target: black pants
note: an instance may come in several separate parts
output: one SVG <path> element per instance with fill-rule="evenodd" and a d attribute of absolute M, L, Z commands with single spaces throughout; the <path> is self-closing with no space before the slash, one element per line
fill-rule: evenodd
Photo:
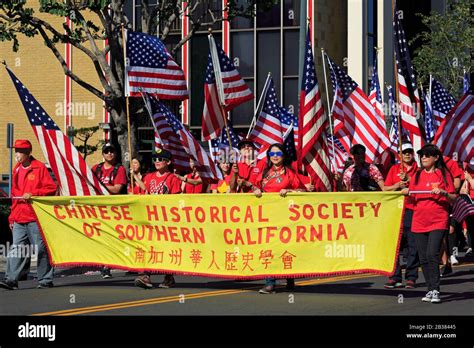
<path fill-rule="evenodd" d="M 428 291 L 436 290 L 440 291 L 440 273 L 439 269 L 440 249 L 443 239 L 447 232 L 447 230 L 436 230 L 425 233 L 414 233 L 419 256 L 420 262 L 428 289 Z"/>
<path fill-rule="evenodd" d="M 414 233 L 411 232 L 411 227 L 413 214 L 413 210 L 409 209 L 406 209 L 403 219 L 403 232 L 399 249 L 400 253 L 406 246 L 408 252 L 407 257 L 407 261 L 405 277 L 406 280 L 411 280 L 416 281 L 418 277 L 419 260 L 415 238 Z M 395 271 L 391 279 L 397 282 L 402 282 L 402 271 L 400 265 L 399 256 L 396 261 L 396 266 Z"/>

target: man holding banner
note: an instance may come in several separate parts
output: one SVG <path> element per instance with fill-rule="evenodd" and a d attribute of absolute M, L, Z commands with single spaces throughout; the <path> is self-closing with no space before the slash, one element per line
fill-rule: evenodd
<path fill-rule="evenodd" d="M 13 243 L 7 258 L 5 281 L 0 282 L 0 287 L 11 290 L 18 289 L 18 281 L 22 273 L 29 270 L 31 255 L 36 252 L 38 259 L 37 275 L 39 284 L 37 288 L 49 288 L 53 286 L 53 269 L 49 262 L 47 251 L 39 229 L 36 215 L 29 200 L 33 196 L 52 196 L 56 194 L 57 188 L 44 163 L 37 160 L 31 155 L 32 146 L 29 140 L 15 140 L 15 159 L 17 163 L 13 171 L 12 190 L 13 203 L 9 221 L 13 234 Z"/>

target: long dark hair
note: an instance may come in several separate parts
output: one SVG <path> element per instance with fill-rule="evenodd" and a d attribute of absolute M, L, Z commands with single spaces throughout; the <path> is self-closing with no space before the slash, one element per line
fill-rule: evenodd
<path fill-rule="evenodd" d="M 262 177 L 264 179 L 274 164 L 271 161 L 269 153 L 273 147 L 277 147 L 282 153 L 283 160 L 282 164 L 285 169 L 285 171 L 288 169 L 292 171 L 291 164 L 292 160 L 291 159 L 288 155 L 283 144 L 277 143 L 271 145 L 268 149 L 266 154 L 267 160 L 266 166 L 263 172 Z"/>
<path fill-rule="evenodd" d="M 420 163 L 421 161 L 421 157 L 425 154 L 431 156 L 438 156 L 438 160 L 436 160 L 435 164 L 435 168 L 441 171 L 444 183 L 446 186 L 448 185 L 447 180 L 447 175 L 449 175 L 449 178 L 452 182 L 453 178 L 446 165 L 444 161 L 443 155 L 440 149 L 436 146 L 432 144 L 426 144 L 417 152 L 420 157 Z M 417 172 L 415 176 L 415 184 L 418 184 L 419 177 L 424 168 L 421 165 L 420 168 Z"/>

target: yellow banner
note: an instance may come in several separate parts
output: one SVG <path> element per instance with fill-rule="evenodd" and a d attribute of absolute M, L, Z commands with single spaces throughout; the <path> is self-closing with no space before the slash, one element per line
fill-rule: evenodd
<path fill-rule="evenodd" d="M 293 193 L 284 198 L 276 194 L 265 194 L 260 198 L 244 194 L 157 195 L 70 197 L 37 197 L 33 199 L 33 206 L 38 218 L 54 266 L 86 265 L 105 265 L 117 269 L 160 271 L 168 273 L 235 278 L 251 278 L 295 276 L 309 276 L 363 272 L 372 272 L 388 275 L 394 271 L 404 198 L 398 193 Z"/>

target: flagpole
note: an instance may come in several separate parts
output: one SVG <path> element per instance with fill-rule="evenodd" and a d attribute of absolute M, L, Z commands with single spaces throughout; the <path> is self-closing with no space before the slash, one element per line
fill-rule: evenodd
<path fill-rule="evenodd" d="M 332 107 L 330 107 L 329 98 L 328 87 L 328 83 L 326 70 L 325 63 L 325 53 L 324 48 L 321 48 L 322 59 L 324 76 L 327 102 L 328 112 L 330 127 L 331 141 L 331 145 L 332 155 L 333 161 L 331 161 L 331 165 L 334 166 L 333 162 L 335 159 L 335 155 L 334 134 L 333 128 L 332 113 Z M 334 172 L 336 172 L 337 168 L 333 168 Z"/>
<path fill-rule="evenodd" d="M 230 155 L 232 156 L 234 155 L 234 151 L 232 146 L 232 142 L 228 125 L 227 120 L 227 113 L 224 108 L 225 102 L 221 73 L 220 68 L 220 63 L 218 58 L 214 40 L 212 36 L 212 28 L 207 29 L 209 33 L 208 37 L 210 45 L 211 55 L 211 59 L 213 64 L 213 68 L 216 82 L 218 93 L 219 102 L 221 111 L 224 121 L 224 125 L 227 133 L 229 145 Z"/>
<path fill-rule="evenodd" d="M 249 132 L 248 130 L 247 138 L 249 137 L 252 130 L 256 123 L 257 118 L 261 107 L 261 103 L 263 99 L 264 95 L 265 97 L 267 93 L 269 80 L 271 76 L 271 72 L 269 72 L 266 79 L 262 93 L 258 102 L 256 110 L 255 110 L 253 118 L 251 123 L 249 127 Z"/>
<path fill-rule="evenodd" d="M 399 90 L 398 73 L 395 52 L 394 53 L 394 58 L 395 86 L 396 106 L 396 113 L 398 125 L 398 135 L 399 133 L 398 140 L 399 145 L 400 167 L 400 173 L 404 173 L 403 159 L 402 152 L 402 139 L 401 126 L 400 109 L 399 94 Z M 397 0 L 392 0 L 392 10 L 393 20 L 395 20 L 395 1 Z"/>
<path fill-rule="evenodd" d="M 127 127 L 128 125 L 128 138 L 129 160 L 130 171 L 131 189 L 131 194 L 134 195 L 134 179 L 132 163 L 132 159 L 131 134 L 130 118 L 129 109 L 129 98 L 126 92 L 125 94 L 126 102 Z M 122 41 L 123 45 L 124 67 L 124 81 L 127 81 L 127 74 L 126 51 L 125 28 L 122 22 Z M 124 91 L 126 87 L 124 82 Z"/>

